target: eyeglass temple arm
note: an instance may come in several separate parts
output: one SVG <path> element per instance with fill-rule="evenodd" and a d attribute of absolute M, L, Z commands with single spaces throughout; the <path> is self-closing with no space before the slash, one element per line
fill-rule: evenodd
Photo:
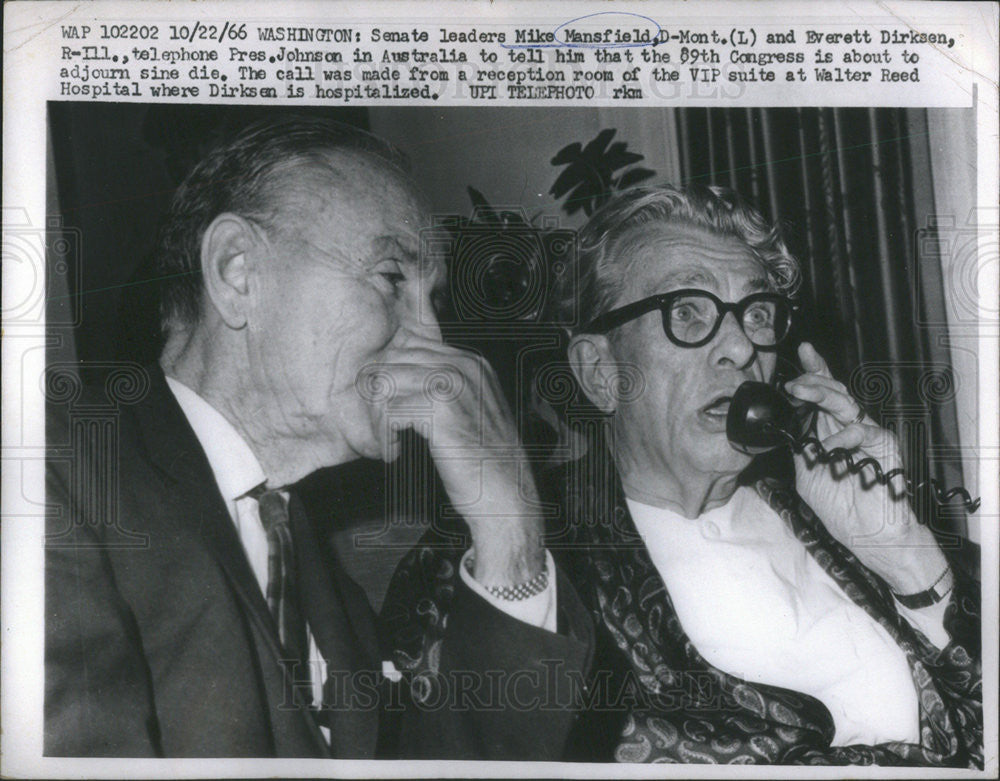
<path fill-rule="evenodd" d="M 658 309 L 666 298 L 666 295 L 657 295 L 628 304 L 600 315 L 582 327 L 576 329 L 575 334 L 602 334 L 616 327 L 651 311 Z"/>
<path fill-rule="evenodd" d="M 671 294 L 655 295 L 612 310 L 596 317 L 584 326 L 575 330 L 575 334 L 602 334 L 614 328 L 651 311 L 660 308 Z M 723 317 L 728 312 L 732 312 L 736 316 L 741 302 L 729 303 L 724 302 L 714 297 L 718 311 Z M 799 302 L 786 297 L 789 307 L 789 314 L 794 315 L 800 308 Z"/>

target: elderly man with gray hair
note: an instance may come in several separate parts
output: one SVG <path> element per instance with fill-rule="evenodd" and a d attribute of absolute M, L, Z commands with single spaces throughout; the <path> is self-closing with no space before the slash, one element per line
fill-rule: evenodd
<path fill-rule="evenodd" d="M 497 380 L 483 359 L 443 343 L 433 307 L 444 280 L 443 267 L 420 252 L 420 230 L 432 223 L 401 155 L 378 138 L 335 122 L 293 116 L 247 127 L 199 162 L 175 195 L 160 245 L 165 347 L 137 387 L 145 388 L 115 410 L 112 449 L 98 451 L 99 435 L 78 413 L 108 404 L 90 392 L 72 411 L 52 405 L 45 591 L 45 753 L 50 756 L 551 758 L 574 716 L 502 707 L 469 709 L 458 686 L 515 681 L 508 689 L 523 696 L 566 679 L 548 677 L 542 660 L 562 659 L 565 671 L 582 670 L 590 647 L 590 622 L 542 546 L 537 492 Z M 414 708 L 409 688 L 383 656 L 371 607 L 303 508 L 296 483 L 322 466 L 349 471 L 361 459 L 391 461 L 399 455 L 401 432 L 419 424 L 449 500 L 460 511 L 469 539 L 450 623 L 435 648 L 443 697 L 423 710 Z M 445 376 L 454 393 L 431 399 L 425 390 L 432 375 Z M 110 509 L 92 500 L 104 485 L 116 486 Z M 118 545 L 118 528 L 146 545 Z M 392 384 L 394 395 L 371 393 L 373 383 Z M 358 488 L 341 475 L 346 493 Z"/>
<path fill-rule="evenodd" d="M 730 441 L 729 412 L 743 383 L 774 384 L 777 355 L 794 333 L 799 267 L 774 228 L 730 189 L 691 185 L 635 188 L 616 196 L 593 216 L 580 235 L 578 271 L 559 304 L 580 317 L 568 343 L 568 362 L 591 411 L 584 415 L 589 451 L 550 481 L 566 525 L 550 529 L 548 546 L 561 559 L 598 625 L 594 673 L 580 697 L 586 711 L 566 748 L 566 758 L 629 762 L 918 765 L 982 767 L 983 752 L 978 584 L 948 561 L 929 528 L 914 516 L 899 475 L 886 485 L 825 462 L 806 446 L 785 469 L 763 470 L 746 443 Z M 780 383 L 787 408 L 815 411 L 815 435 L 826 451 L 841 448 L 859 458 L 873 456 L 887 472 L 901 463 L 897 439 L 865 414 L 810 343 L 798 344 L 799 377 Z"/>

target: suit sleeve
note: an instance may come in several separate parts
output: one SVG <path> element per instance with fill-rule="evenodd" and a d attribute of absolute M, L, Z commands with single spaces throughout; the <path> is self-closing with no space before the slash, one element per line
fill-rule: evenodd
<path fill-rule="evenodd" d="M 927 640 L 926 657 L 934 663 L 935 669 L 946 670 L 954 667 L 962 672 L 955 680 L 968 680 L 970 687 L 967 694 L 972 695 L 981 683 L 981 661 L 982 653 L 981 630 L 981 584 L 974 574 L 970 558 L 979 559 L 978 546 L 965 542 L 959 555 L 951 551 L 945 551 L 954 577 L 954 586 L 945 601 L 942 617 L 945 644 L 935 644 L 929 640 L 915 621 L 910 620 L 910 614 L 918 611 L 896 610 L 906 622 Z"/>
<path fill-rule="evenodd" d="M 931 658 L 929 667 L 951 717 L 959 727 L 956 732 L 971 765 L 982 768 L 984 761 L 984 737 L 981 604 L 981 586 L 976 578 L 959 566 L 954 568 L 955 584 L 949 604 L 944 615 L 944 627 L 950 639 L 948 645 Z"/>
<path fill-rule="evenodd" d="M 129 609 L 117 591 L 109 553 L 100 533 L 100 526 L 76 514 L 67 488 L 66 473 L 51 459 L 47 471 L 47 498 L 53 512 L 48 517 L 45 562 L 45 642 L 44 755 L 51 756 L 114 756 L 147 757 L 161 755 L 150 683 L 139 636 Z"/>
<path fill-rule="evenodd" d="M 971 566 L 958 557 L 951 557 L 950 562 L 955 580 L 949 603 L 944 615 L 944 627 L 953 645 L 962 646 L 972 658 L 981 659 L 981 582 L 970 572 Z M 979 559 L 978 546 L 968 543 L 964 556 Z"/>
<path fill-rule="evenodd" d="M 593 625 L 569 581 L 557 570 L 558 632 L 549 632 L 521 621 L 501 611 L 470 589 L 457 574 L 460 551 L 444 553 L 432 546 L 418 545 L 399 566 L 382 611 L 382 625 L 390 631 L 389 645 L 395 665 L 405 673 L 403 681 L 405 708 L 400 719 L 396 756 L 413 758 L 557 761 L 563 757 L 567 740 L 579 713 L 581 691 L 593 654 Z"/>

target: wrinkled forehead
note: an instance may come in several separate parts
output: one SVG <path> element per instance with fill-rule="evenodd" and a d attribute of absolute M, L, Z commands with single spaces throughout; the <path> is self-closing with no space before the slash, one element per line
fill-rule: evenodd
<path fill-rule="evenodd" d="M 376 261 L 387 254 L 400 254 L 399 261 L 419 262 L 419 232 L 431 223 L 424 198 L 408 175 L 388 162 L 367 153 L 335 150 L 320 152 L 291 161 L 277 178 L 280 185 L 278 199 L 282 223 L 312 243 L 318 243 L 325 249 L 332 244 L 355 259 Z M 424 261 L 429 273 L 433 271 L 428 261 Z"/>
<path fill-rule="evenodd" d="M 427 209 L 423 197 L 408 174 L 387 161 L 365 152 L 345 150 L 319 150 L 291 159 L 276 172 L 275 183 L 280 199 L 290 206 L 303 198 L 309 199 L 316 208 L 326 211 L 336 210 L 349 218 L 361 221 L 357 226 L 364 230 L 381 217 L 403 220 L 417 232 L 426 216 Z"/>
<path fill-rule="evenodd" d="M 716 293 L 731 290 L 744 294 L 773 289 L 765 268 L 751 247 L 737 237 L 723 235 L 695 226 L 654 223 L 634 228 L 621 237 L 615 249 L 616 262 L 623 264 L 625 295 L 629 300 L 684 287 L 700 288 Z"/>

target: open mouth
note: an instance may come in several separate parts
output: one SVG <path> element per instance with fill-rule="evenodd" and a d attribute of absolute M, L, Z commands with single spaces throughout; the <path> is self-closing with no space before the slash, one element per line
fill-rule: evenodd
<path fill-rule="evenodd" d="M 701 408 L 701 414 L 724 419 L 728 414 L 732 397 L 728 395 L 724 395 L 716 398 L 706 405 Z"/>

